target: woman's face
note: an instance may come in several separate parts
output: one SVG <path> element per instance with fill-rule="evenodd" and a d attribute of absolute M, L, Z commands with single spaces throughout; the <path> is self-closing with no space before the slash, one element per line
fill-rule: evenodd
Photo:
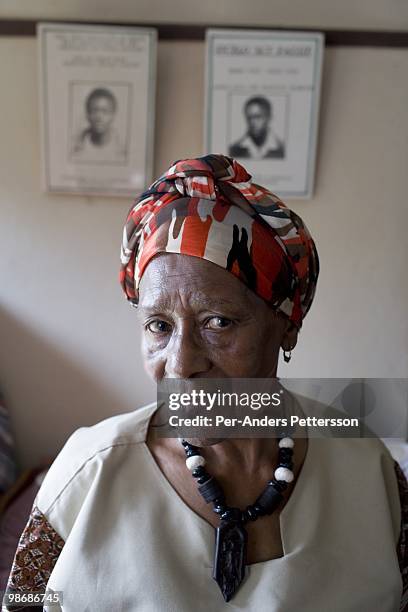
<path fill-rule="evenodd" d="M 141 280 L 138 313 L 142 327 L 142 352 L 147 373 L 157 382 L 164 378 L 214 378 L 275 377 L 281 344 L 287 349 L 296 343 L 296 330 L 290 327 L 288 320 L 272 311 L 266 303 L 229 272 L 210 262 L 197 257 L 162 252 L 150 261 Z"/>

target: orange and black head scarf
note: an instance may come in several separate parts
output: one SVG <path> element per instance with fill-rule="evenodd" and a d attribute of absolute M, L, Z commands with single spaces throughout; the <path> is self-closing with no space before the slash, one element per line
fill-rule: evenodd
<path fill-rule="evenodd" d="M 177 161 L 142 195 L 129 211 L 124 229 L 121 256 L 120 282 L 128 300 L 137 306 L 139 282 L 149 262 L 158 252 L 178 253 L 202 258 L 217 264 L 237 277 L 273 308 L 288 317 L 299 330 L 313 300 L 319 271 L 318 255 L 313 239 L 301 218 L 284 204 L 276 195 L 251 181 L 251 175 L 234 159 L 221 155 L 208 155 L 203 157 Z"/>

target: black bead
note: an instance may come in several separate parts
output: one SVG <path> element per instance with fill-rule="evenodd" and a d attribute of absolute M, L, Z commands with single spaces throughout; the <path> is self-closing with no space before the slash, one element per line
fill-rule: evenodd
<path fill-rule="evenodd" d="M 211 476 L 204 470 L 203 474 L 199 477 L 197 481 L 200 485 L 205 483 L 206 482 L 211 479 Z"/>
<path fill-rule="evenodd" d="M 279 467 L 283 467 L 287 468 L 291 470 L 293 470 L 293 462 L 291 461 L 281 461 L 283 462 L 279 462 Z"/>
<path fill-rule="evenodd" d="M 237 508 L 230 508 L 228 507 L 222 515 L 221 513 L 221 519 L 228 522 L 231 521 L 240 522 L 242 517 L 241 509 Z"/>
<path fill-rule="evenodd" d="M 264 514 L 272 514 L 283 500 L 283 497 L 281 493 L 274 484 L 269 484 L 266 488 L 256 501 L 256 505 L 260 507 Z"/>
<path fill-rule="evenodd" d="M 244 524 L 250 521 L 250 517 L 247 511 L 246 510 L 242 512 L 241 520 Z"/>
<path fill-rule="evenodd" d="M 205 471 L 203 467 L 201 465 L 193 470 L 192 475 L 194 478 L 198 478 L 205 474 Z"/>
<path fill-rule="evenodd" d="M 222 499 L 224 498 L 224 494 L 221 487 L 216 479 L 212 477 L 197 488 L 199 492 L 207 503 L 213 502 L 213 501 Z"/>
<path fill-rule="evenodd" d="M 268 486 L 270 485 L 274 487 L 278 492 L 283 492 L 287 487 L 288 485 L 289 484 L 284 481 L 277 481 L 274 477 L 272 480 L 268 482 Z"/>
<path fill-rule="evenodd" d="M 217 503 L 213 508 L 214 512 L 220 515 L 224 513 L 226 510 L 226 506 L 220 503 Z"/>
<path fill-rule="evenodd" d="M 253 506 L 255 511 L 257 512 L 258 516 L 262 516 L 266 513 L 265 512 L 262 507 L 255 503 Z"/>
<path fill-rule="evenodd" d="M 291 458 L 293 455 L 293 449 L 285 448 L 281 448 L 283 449 L 279 449 L 279 457 L 282 458 Z"/>
<path fill-rule="evenodd" d="M 185 454 L 188 459 L 188 457 L 197 456 L 201 456 L 200 452 L 194 449 L 186 449 L 186 450 Z"/>
<path fill-rule="evenodd" d="M 245 511 L 251 521 L 255 521 L 258 517 L 258 514 L 255 508 L 255 506 L 249 505 L 251 506 L 247 506 L 246 511 Z"/>
<path fill-rule="evenodd" d="M 185 441 L 183 441 L 182 444 L 186 451 L 189 450 L 198 450 L 198 447 L 195 446 Z"/>
<path fill-rule="evenodd" d="M 254 522 L 255 521 L 261 516 L 265 514 L 262 510 L 258 505 L 254 504 L 247 507 L 246 510 L 242 511 L 242 519 L 241 519 L 243 523 L 246 523 L 250 521 Z"/>

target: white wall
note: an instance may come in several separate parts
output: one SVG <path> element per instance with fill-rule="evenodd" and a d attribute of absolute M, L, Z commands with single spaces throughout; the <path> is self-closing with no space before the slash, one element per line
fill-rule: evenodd
<path fill-rule="evenodd" d="M 408 25 L 408 8 L 406 0 L 322 0 L 254 0 L 248 1 L 236 0 L 131 0 L 73 0 L 2 0 L 0 6 L 0 17 L 12 19 L 39 19 L 84 20 L 122 22 L 201 23 L 240 25 L 264 25 L 292 27 L 314 27 L 340 29 L 345 28 L 360 29 L 405 30 Z"/>
<path fill-rule="evenodd" d="M 0 339 L 0 386 L 4 391 L 11 412 L 23 466 L 56 452 L 73 429 L 136 407 L 154 398 L 154 386 L 146 379 L 138 351 L 138 333 L 134 310 L 126 304 L 117 281 L 119 247 L 123 220 L 131 202 L 124 199 L 60 196 L 41 193 L 40 177 L 36 41 L 32 38 L 4 38 L 0 38 L 0 80 L 2 87 L 0 122 Z M 408 49 L 332 48 L 326 49 L 315 196 L 313 200 L 288 203 L 305 219 L 317 241 L 321 260 L 321 277 L 315 304 L 307 318 L 290 365 L 281 367 L 280 375 L 325 377 L 378 376 L 408 376 L 407 263 L 408 259 L 407 142 Z M 155 174 L 161 172 L 173 159 L 202 153 L 203 73 L 204 47 L 202 42 L 164 42 L 159 44 Z M 55 18 L 56 2 L 42 2 L 50 11 L 41 16 Z M 13 4 L 2 1 L 3 12 Z M 20 1 L 16 7 L 33 5 Z M 205 21 L 214 21 L 208 12 Z M 151 20 L 157 18 L 152 8 Z"/>

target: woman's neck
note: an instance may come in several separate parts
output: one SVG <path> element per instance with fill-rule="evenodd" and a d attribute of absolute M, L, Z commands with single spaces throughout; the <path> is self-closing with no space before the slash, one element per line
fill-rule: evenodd
<path fill-rule="evenodd" d="M 247 438 L 243 439 L 226 439 L 219 443 L 204 447 L 200 449 L 203 455 L 206 459 L 209 465 L 222 466 L 225 470 L 232 466 L 236 471 L 243 472 L 247 474 L 258 473 L 261 468 L 267 466 L 272 466 L 276 464 L 278 453 L 278 446 L 277 441 L 269 438 Z"/>

